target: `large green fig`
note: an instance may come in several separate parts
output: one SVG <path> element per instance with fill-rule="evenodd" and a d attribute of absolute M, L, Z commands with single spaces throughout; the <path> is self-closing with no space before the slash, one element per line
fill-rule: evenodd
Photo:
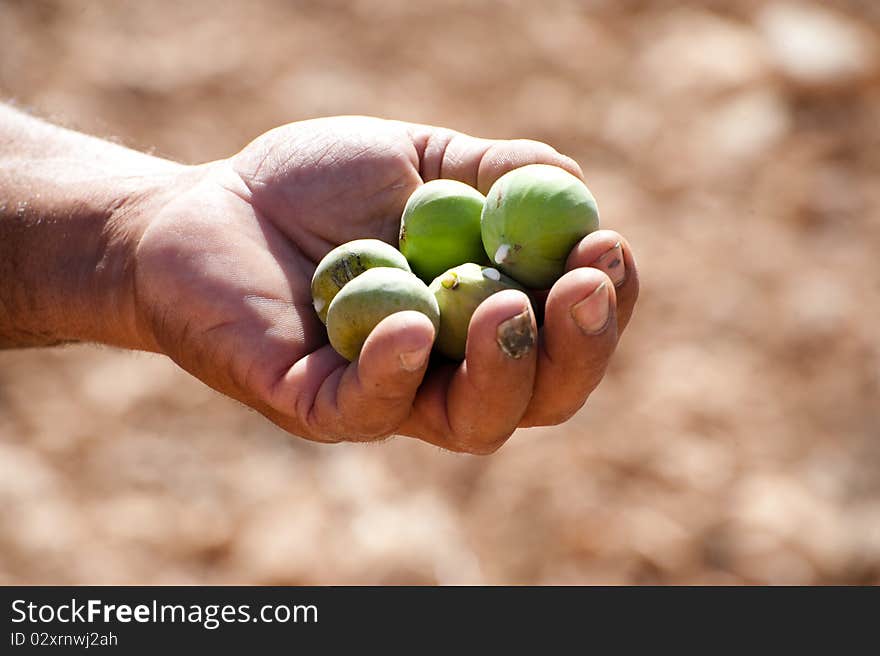
<path fill-rule="evenodd" d="M 400 250 L 406 257 L 415 273 L 426 282 L 431 280 L 453 266 L 466 262 L 488 262 L 482 244 L 480 219 L 485 197 L 475 189 L 459 181 L 439 179 L 427 182 L 415 190 L 408 200 L 402 215 L 399 244 Z"/>
<path fill-rule="evenodd" d="M 404 256 L 391 245 L 376 239 L 359 239 L 344 244 L 330 251 L 319 263 L 314 273 L 311 283 L 311 291 L 314 307 L 320 319 L 325 323 L 329 306 L 334 297 L 347 283 L 367 270 L 376 267 L 393 267 L 409 272 L 410 268 Z"/>
<path fill-rule="evenodd" d="M 451 269 L 435 279 L 429 287 L 437 301 L 440 312 L 440 327 L 435 343 L 435 348 L 448 357 L 459 360 L 465 357 L 467 336 L 470 320 L 480 303 L 493 294 L 506 289 L 518 289 L 525 292 L 524 288 L 514 280 L 500 273 L 497 269 L 485 267 L 472 263 L 467 263 Z"/>
<path fill-rule="evenodd" d="M 435 333 L 439 330 L 440 317 L 437 302 L 425 284 L 413 274 L 397 268 L 377 267 L 366 271 L 344 286 L 331 302 L 327 314 L 327 329 L 330 343 L 339 354 L 351 361 L 357 359 L 365 341 L 375 326 L 386 317 L 396 312 L 410 310 L 422 312 L 434 323 Z"/>
<path fill-rule="evenodd" d="M 506 273 L 532 289 L 548 289 L 564 273 L 564 264 L 571 250 L 579 240 L 599 228 L 599 215 L 595 199 L 581 180 L 559 167 L 536 164 L 512 170 L 499 178 L 489 189 L 481 220 L 483 244 L 492 261 Z"/>

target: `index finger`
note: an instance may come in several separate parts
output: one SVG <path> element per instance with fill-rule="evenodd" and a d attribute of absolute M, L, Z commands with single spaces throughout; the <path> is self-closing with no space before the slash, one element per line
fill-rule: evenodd
<path fill-rule="evenodd" d="M 528 297 L 518 290 L 505 290 L 491 296 L 478 306 L 471 319 L 468 331 L 465 361 L 459 365 L 448 364 L 430 375 L 420 389 L 413 406 L 413 411 L 404 427 L 403 433 L 451 450 L 477 454 L 492 453 L 510 437 L 527 407 L 532 394 L 536 365 L 536 324 Z"/>
<path fill-rule="evenodd" d="M 458 180 L 476 188 L 485 194 L 494 182 L 506 172 L 530 164 L 546 164 L 558 166 L 583 179 L 583 172 L 575 160 L 558 152 L 550 144 L 526 139 L 500 140 L 479 138 L 449 129 L 409 123 L 407 127 L 418 155 L 420 176 L 425 181 L 441 178 Z"/>

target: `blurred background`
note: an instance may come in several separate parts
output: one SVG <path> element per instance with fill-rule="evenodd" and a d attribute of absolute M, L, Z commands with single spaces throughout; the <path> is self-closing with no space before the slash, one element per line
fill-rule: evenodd
<path fill-rule="evenodd" d="M 880 583 L 880 4 L 872 0 L 675 2 L 276 1 L 246 2 L 0 0 L 0 94 L 42 116 L 167 157 L 194 163 L 229 155 L 263 131 L 289 121 L 333 114 L 360 113 L 438 124 L 487 137 L 543 139 L 581 162 L 607 225 L 629 236 L 644 280 L 640 305 L 604 382 L 581 412 L 562 427 L 520 430 L 494 457 L 458 456 L 402 437 L 379 445 L 320 446 L 286 436 L 254 412 L 214 393 L 161 357 L 88 346 L 0 353 L 0 583 L 66 584 L 697 583 Z"/>

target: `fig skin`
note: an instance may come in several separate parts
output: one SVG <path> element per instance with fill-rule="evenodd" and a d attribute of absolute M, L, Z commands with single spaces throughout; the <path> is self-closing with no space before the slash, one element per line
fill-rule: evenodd
<path fill-rule="evenodd" d="M 321 260 L 316 269 L 311 282 L 311 291 L 314 307 L 321 321 L 325 323 L 330 304 L 340 290 L 349 282 L 367 270 L 376 267 L 391 267 L 410 272 L 410 267 L 403 254 L 389 244 L 376 239 L 358 239 L 346 243 L 333 249 Z"/>
<path fill-rule="evenodd" d="M 482 238 L 485 249 L 495 266 L 521 283 L 532 289 L 547 289 L 563 274 L 565 262 L 572 249 L 580 239 L 599 228 L 599 212 L 593 195 L 581 180 L 561 168 L 549 165 L 535 164 L 515 169 L 500 177 L 489 190 L 481 219 Z"/>
<path fill-rule="evenodd" d="M 459 181 L 439 179 L 427 182 L 415 190 L 408 200 L 402 214 L 399 243 L 400 250 L 406 257 L 414 273 L 424 281 L 429 282 L 449 268 L 465 262 L 488 262 L 482 243 L 480 222 L 485 198 L 479 191 Z"/>
<path fill-rule="evenodd" d="M 327 314 L 327 330 L 330 343 L 337 352 L 350 361 L 356 360 L 368 336 L 375 326 L 385 318 L 397 312 L 410 310 L 422 312 L 430 319 L 434 326 L 436 335 L 439 330 L 440 314 L 436 300 L 424 283 L 413 274 L 398 268 L 376 267 L 366 271 L 344 286 L 331 302 Z"/>
<path fill-rule="evenodd" d="M 429 287 L 437 301 L 440 312 L 440 323 L 434 349 L 451 359 L 460 360 L 464 359 L 466 351 L 467 333 L 471 317 L 481 303 L 492 294 L 507 289 L 517 289 L 527 293 L 526 289 L 516 281 L 501 273 L 496 269 L 473 263 L 467 263 L 451 269 L 434 279 Z"/>

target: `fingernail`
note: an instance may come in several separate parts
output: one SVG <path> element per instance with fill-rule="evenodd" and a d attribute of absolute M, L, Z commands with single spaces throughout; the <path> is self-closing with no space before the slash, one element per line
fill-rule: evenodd
<path fill-rule="evenodd" d="M 619 287 L 624 281 L 626 277 L 626 270 L 622 252 L 621 242 L 618 242 L 595 261 L 594 268 L 599 268 L 606 272 L 616 287 Z"/>
<path fill-rule="evenodd" d="M 403 352 L 399 354 L 400 367 L 406 371 L 413 372 L 422 368 L 425 364 L 430 354 L 432 345 L 430 344 L 425 347 L 413 351 Z"/>
<path fill-rule="evenodd" d="M 497 328 L 496 340 L 501 350 L 509 357 L 513 359 L 520 359 L 530 351 L 536 340 L 536 334 L 531 319 L 530 313 L 528 309 L 502 322 Z"/>
<path fill-rule="evenodd" d="M 606 282 L 602 282 L 589 296 L 571 307 L 571 312 L 573 319 L 580 329 L 587 334 L 597 334 L 602 332 L 608 323 L 610 311 L 609 292 Z"/>

